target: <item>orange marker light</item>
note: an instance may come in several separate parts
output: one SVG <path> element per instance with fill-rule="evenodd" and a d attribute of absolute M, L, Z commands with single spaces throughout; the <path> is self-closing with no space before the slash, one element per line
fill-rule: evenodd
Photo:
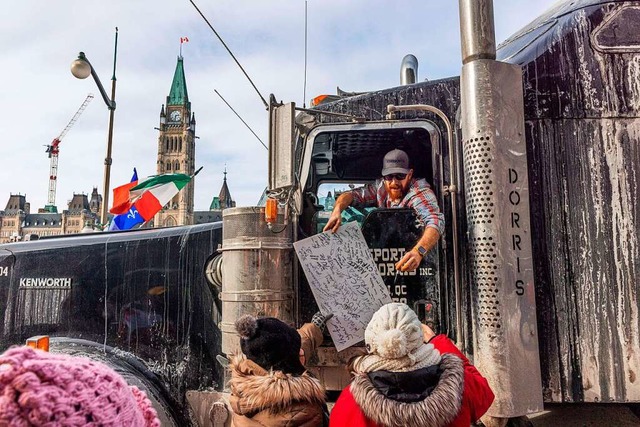
<path fill-rule="evenodd" d="M 36 336 L 29 338 L 25 341 L 27 346 L 35 349 L 38 349 L 49 352 L 49 336 L 43 335 L 39 336 Z"/>
<path fill-rule="evenodd" d="M 265 220 L 268 224 L 272 224 L 276 222 L 277 218 L 278 212 L 277 200 L 272 198 L 268 198 L 266 202 L 265 211 Z"/>
<path fill-rule="evenodd" d="M 314 97 L 311 101 L 311 105 L 314 106 L 320 105 L 326 98 L 327 100 L 328 95 L 321 95 Z"/>

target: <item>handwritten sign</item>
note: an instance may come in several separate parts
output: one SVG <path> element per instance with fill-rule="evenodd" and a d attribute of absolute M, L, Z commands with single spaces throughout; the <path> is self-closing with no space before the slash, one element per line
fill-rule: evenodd
<path fill-rule="evenodd" d="M 357 223 L 353 222 L 342 225 L 337 233 L 322 233 L 294 243 L 294 247 L 321 312 L 325 315 L 333 312 L 333 316 L 326 324 L 338 352 L 363 340 L 366 327 L 372 316 L 382 305 L 391 302 L 391 298 L 374 262 L 367 244 Z"/>

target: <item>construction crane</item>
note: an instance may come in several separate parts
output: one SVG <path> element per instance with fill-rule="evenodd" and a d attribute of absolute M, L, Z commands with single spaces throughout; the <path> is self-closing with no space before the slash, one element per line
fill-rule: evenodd
<path fill-rule="evenodd" d="M 69 131 L 74 125 L 80 116 L 94 97 L 93 93 L 88 95 L 75 114 L 62 131 L 59 136 L 54 139 L 51 144 L 46 145 L 46 152 L 50 160 L 50 170 L 49 187 L 47 204 L 44 209 L 47 212 L 57 213 L 57 208 L 55 204 L 59 152 L 61 140 Z"/>

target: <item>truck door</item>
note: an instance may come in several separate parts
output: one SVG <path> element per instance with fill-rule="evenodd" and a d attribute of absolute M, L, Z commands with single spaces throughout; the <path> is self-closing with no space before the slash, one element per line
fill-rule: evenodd
<path fill-rule="evenodd" d="M 435 330 L 440 330 L 439 318 L 440 296 L 438 269 L 439 249 L 438 245 L 425 256 L 419 268 L 411 272 L 400 272 L 395 269 L 395 265 L 422 235 L 423 231 L 413 210 L 404 208 L 402 209 L 380 209 L 370 212 L 365 219 L 362 226 L 362 232 L 369 246 L 373 258 L 394 302 L 406 303 L 416 311 L 421 321 L 427 324 Z"/>
<path fill-rule="evenodd" d="M 415 178 L 425 178 L 436 194 L 440 208 L 446 215 L 451 213 L 446 209 L 443 191 L 443 170 L 441 150 L 441 136 L 438 128 L 428 120 L 373 122 L 358 124 L 320 125 L 311 130 L 306 139 L 305 150 L 301 157 L 300 177 L 302 190 L 300 228 L 304 234 L 310 235 L 321 231 L 333 207 L 332 201 L 342 192 L 359 185 L 373 182 L 381 177 L 382 159 L 387 152 L 397 148 L 408 153 Z M 362 230 L 381 275 L 394 300 L 406 303 L 416 310 L 421 320 L 434 326 L 436 330 L 450 330 L 450 316 L 441 309 L 450 306 L 448 295 L 452 295 L 453 280 L 448 280 L 447 260 L 441 245 L 437 245 L 423 261 L 416 272 L 396 274 L 394 265 L 418 240 L 423 230 L 417 226 L 415 217 L 412 209 L 347 208 L 343 213 L 343 222 L 356 221 L 361 224 Z M 313 313 L 315 302 L 301 275 L 302 286 L 298 287 L 300 319 L 308 319 Z"/>

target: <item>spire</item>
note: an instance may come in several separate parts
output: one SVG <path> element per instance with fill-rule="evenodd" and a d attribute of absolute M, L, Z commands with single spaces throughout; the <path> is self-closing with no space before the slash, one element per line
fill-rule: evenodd
<path fill-rule="evenodd" d="M 192 132 L 195 133 L 195 126 L 196 124 L 195 115 L 196 114 L 192 113 L 191 119 L 189 123 L 189 127 Z"/>
<path fill-rule="evenodd" d="M 169 95 L 167 98 L 167 106 L 172 105 L 186 105 L 188 108 L 190 105 L 188 97 L 186 81 L 183 64 L 183 59 L 180 55 L 177 60 L 177 64 L 172 83 Z"/>
<path fill-rule="evenodd" d="M 166 117 L 165 111 L 164 104 L 162 104 L 160 115 L 160 117 Z"/>
<path fill-rule="evenodd" d="M 221 209 L 235 207 L 235 203 L 232 199 L 227 183 L 226 175 L 227 175 L 226 167 L 225 165 L 223 184 L 218 197 L 219 203 Z"/>

